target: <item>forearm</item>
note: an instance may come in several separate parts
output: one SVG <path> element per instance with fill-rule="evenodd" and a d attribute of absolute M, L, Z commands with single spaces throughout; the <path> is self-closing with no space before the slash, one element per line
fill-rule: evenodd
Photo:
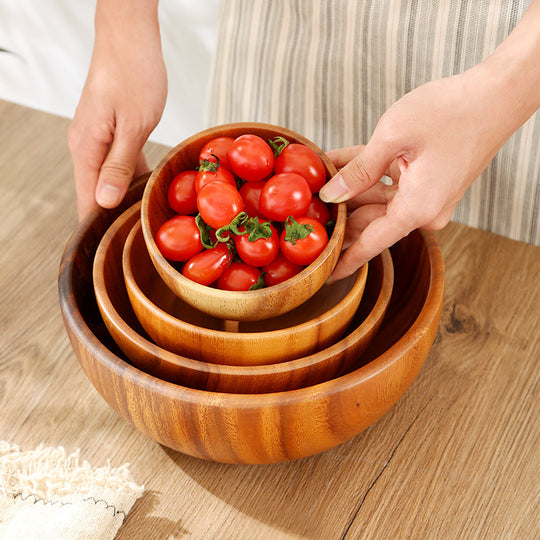
<path fill-rule="evenodd" d="M 160 42 L 158 11 L 159 0 L 98 0 L 95 13 L 95 44 L 98 48 L 102 43 L 111 48 L 110 52 L 115 53 L 115 47 L 124 48 L 126 41 L 142 39 L 151 39 Z"/>
<path fill-rule="evenodd" d="M 486 95 L 489 102 L 490 117 L 485 120 L 495 126 L 500 138 L 500 145 L 515 131 L 540 107 L 540 0 L 533 0 L 522 18 L 505 41 L 500 44 L 491 56 L 470 70 L 474 81 Z"/>

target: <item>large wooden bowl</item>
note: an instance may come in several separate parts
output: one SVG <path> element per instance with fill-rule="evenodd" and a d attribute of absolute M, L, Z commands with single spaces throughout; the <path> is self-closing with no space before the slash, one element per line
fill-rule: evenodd
<path fill-rule="evenodd" d="M 93 283 L 99 309 L 108 331 L 129 360 L 140 369 L 161 379 L 194 388 L 223 392 L 244 393 L 274 392 L 299 388 L 325 381 L 345 372 L 362 360 L 362 353 L 378 331 L 390 300 L 393 281 L 393 267 L 390 253 L 386 251 L 370 263 L 369 284 L 364 300 L 346 337 L 331 347 L 320 352 L 294 360 L 271 365 L 251 366 L 238 366 L 218 365 L 175 354 L 156 345 L 151 341 L 135 316 L 124 286 L 121 259 L 122 252 L 126 239 L 138 217 L 137 203 L 124 212 L 107 230 L 99 244 L 93 263 Z M 209 318 L 209 315 L 194 312 L 193 317 Z M 206 345 L 201 340 L 201 348 Z"/>
<path fill-rule="evenodd" d="M 125 284 L 136 316 L 153 341 L 163 348 L 172 352 L 208 362 L 227 365 L 252 366 L 278 363 L 303 357 L 325 349 L 340 339 L 349 325 L 360 303 L 368 274 L 368 263 L 354 275 L 331 284 L 325 285 L 304 303 L 291 311 L 276 317 L 259 321 L 234 323 L 217 318 L 195 309 L 172 293 L 153 266 L 147 251 L 139 221 L 133 227 L 125 243 L 122 261 Z M 109 240 L 106 234 L 103 250 Z M 115 252 L 109 251 L 110 256 L 116 256 Z"/>
<path fill-rule="evenodd" d="M 66 328 L 76 355 L 88 378 L 110 406 L 141 431 L 165 446 L 199 458 L 230 463 L 267 463 L 302 458 L 331 448 L 353 437 L 372 424 L 394 405 L 413 381 L 427 356 L 436 333 L 443 301 L 444 271 L 441 252 L 432 233 L 415 231 L 400 242 L 397 250 L 392 250 L 396 272 L 406 274 L 407 280 L 397 280 L 401 288 L 394 286 L 388 323 L 391 332 L 385 332 L 385 323 L 365 354 L 372 361 L 340 377 L 315 385 L 295 390 L 255 395 L 211 392 L 192 389 L 161 380 L 141 371 L 128 363 L 105 329 L 92 290 L 92 260 L 102 236 L 122 210 L 133 204 L 135 195 L 131 194 L 124 206 L 114 211 L 96 210 L 72 235 L 63 254 L 59 276 L 60 303 Z M 411 302 L 396 311 L 393 306 L 401 306 L 402 297 Z"/>
<path fill-rule="evenodd" d="M 329 179 L 337 172 L 332 163 L 319 147 L 295 132 L 274 125 L 258 123 L 234 123 L 215 127 L 201 132 L 187 139 L 171 150 L 152 172 L 142 199 L 141 220 L 144 237 L 151 258 L 158 272 L 170 289 L 187 303 L 206 313 L 222 319 L 237 320 L 259 320 L 276 316 L 289 311 L 303 303 L 322 287 L 336 265 L 343 243 L 346 219 L 346 207 L 344 203 L 338 205 L 334 230 L 326 247 L 316 260 L 293 278 L 272 287 L 251 291 L 225 291 L 195 283 L 182 275 L 160 252 L 155 241 L 156 232 L 163 223 L 174 215 L 168 204 L 167 191 L 172 178 L 182 170 L 195 168 L 198 164 L 199 152 L 205 143 L 218 136 L 236 137 L 246 133 L 252 133 L 268 139 L 280 134 L 292 142 L 302 143 L 312 148 L 319 154 L 325 165 Z"/>

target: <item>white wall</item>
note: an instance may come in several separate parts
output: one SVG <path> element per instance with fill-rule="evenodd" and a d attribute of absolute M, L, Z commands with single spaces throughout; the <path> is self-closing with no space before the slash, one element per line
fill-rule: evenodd
<path fill-rule="evenodd" d="M 0 53 L 0 98 L 67 117 L 72 117 L 85 79 L 93 45 L 93 25 L 95 0 L 0 0 L 0 46 L 16 54 Z M 151 136 L 151 140 L 172 146 L 204 127 L 204 110 L 207 85 L 216 38 L 219 0 L 161 0 L 159 10 L 164 56 L 168 68 L 169 96 L 162 120 Z"/>

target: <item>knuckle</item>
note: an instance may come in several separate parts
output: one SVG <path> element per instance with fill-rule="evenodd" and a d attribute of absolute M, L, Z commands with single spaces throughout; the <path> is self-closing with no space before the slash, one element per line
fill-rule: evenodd
<path fill-rule="evenodd" d="M 101 173 L 106 176 L 110 180 L 117 179 L 122 182 L 127 178 L 131 178 L 133 174 L 133 168 L 127 163 L 121 160 L 110 158 L 104 162 L 101 169 Z"/>
<path fill-rule="evenodd" d="M 361 157 L 360 156 L 348 162 L 350 163 L 340 172 L 345 178 L 345 183 L 350 186 L 353 186 L 357 188 L 366 188 L 370 186 L 374 183 L 370 173 Z"/>

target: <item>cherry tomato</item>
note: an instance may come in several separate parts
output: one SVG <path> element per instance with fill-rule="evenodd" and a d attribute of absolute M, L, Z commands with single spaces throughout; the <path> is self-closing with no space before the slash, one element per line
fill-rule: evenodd
<path fill-rule="evenodd" d="M 242 262 L 234 262 L 221 274 L 216 283 L 217 288 L 225 290 L 246 291 L 254 288 L 258 288 L 261 284 L 261 271 L 255 267 Z"/>
<path fill-rule="evenodd" d="M 213 162 L 203 160 L 195 180 L 195 187 L 197 194 L 203 186 L 212 181 L 222 181 L 229 184 L 235 188 L 237 188 L 236 181 L 232 173 L 221 165 Z"/>
<path fill-rule="evenodd" d="M 196 224 L 195 216 L 177 215 L 163 223 L 159 229 L 155 238 L 157 246 L 164 257 L 172 261 L 186 261 L 204 249 L 200 237 L 200 232 Z"/>
<path fill-rule="evenodd" d="M 217 229 L 229 224 L 243 209 L 243 202 L 242 197 L 237 189 L 226 183 L 221 181 L 213 181 L 203 186 L 198 194 L 197 201 L 198 210 L 203 220 L 211 227 Z"/>
<path fill-rule="evenodd" d="M 267 237 L 262 236 L 262 232 L 253 234 L 256 239 L 252 240 L 252 235 L 249 233 L 234 236 L 234 244 L 239 257 L 246 263 L 253 266 L 260 267 L 271 263 L 276 257 L 279 252 L 279 236 L 277 231 L 269 222 L 264 225 L 265 234 L 271 234 Z M 246 226 L 243 226 L 238 229 L 242 231 L 246 229 Z"/>
<path fill-rule="evenodd" d="M 244 210 L 248 215 L 250 217 L 256 217 L 266 219 L 260 211 L 259 206 L 260 195 L 265 184 L 264 180 L 256 182 L 245 182 L 239 190 L 241 194 L 244 202 Z"/>
<path fill-rule="evenodd" d="M 328 242 L 328 235 L 323 225 L 315 219 L 306 217 L 302 217 L 297 220 L 292 219 L 288 219 L 280 238 L 280 248 L 284 256 L 293 263 L 306 266 L 312 263 L 324 249 Z"/>
<path fill-rule="evenodd" d="M 296 173 L 283 173 L 272 176 L 266 183 L 261 193 L 259 204 L 260 211 L 270 220 L 285 221 L 288 216 L 299 217 L 303 215 L 307 210 L 311 202 L 312 194 L 307 181 L 300 175 Z"/>
<path fill-rule="evenodd" d="M 186 215 L 193 214 L 197 212 L 195 181 L 197 174 L 197 170 L 188 170 L 180 173 L 174 177 L 168 189 L 168 202 L 170 207 L 177 213 Z"/>
<path fill-rule="evenodd" d="M 311 203 L 306 212 L 303 216 L 313 218 L 320 222 L 325 228 L 329 221 L 330 222 L 332 218 L 330 210 L 326 203 L 323 202 L 318 196 L 314 195 L 312 199 Z"/>
<path fill-rule="evenodd" d="M 230 263 L 232 258 L 230 250 L 227 244 L 223 243 L 219 243 L 213 248 L 204 250 L 190 258 L 185 264 L 182 272 L 184 276 L 194 281 L 203 285 L 210 285 L 218 279 Z"/>
<path fill-rule="evenodd" d="M 229 149 L 228 154 L 229 161 L 233 172 L 242 179 L 248 181 L 259 181 L 268 177 L 272 172 L 274 164 L 274 155 L 272 149 L 265 140 L 258 136 L 253 134 L 246 134 L 240 136 L 234 140 Z"/>
<path fill-rule="evenodd" d="M 304 267 L 301 265 L 296 264 L 290 261 L 280 252 L 279 252 L 275 259 L 269 264 L 262 267 L 261 269 L 264 274 L 265 285 L 268 287 L 275 285 L 293 277 L 295 275 L 299 273 Z"/>
<path fill-rule="evenodd" d="M 230 171 L 231 169 L 230 163 L 227 155 L 231 144 L 234 140 L 232 137 L 222 136 L 213 139 L 206 143 L 201 150 L 199 156 L 199 161 L 205 160 L 212 161 L 216 161 L 216 155 L 221 165 Z"/>
<path fill-rule="evenodd" d="M 275 159 L 274 170 L 275 173 L 294 172 L 303 176 L 307 181 L 313 194 L 317 193 L 323 186 L 326 182 L 327 176 L 327 172 L 324 163 L 316 152 L 312 149 L 302 144 L 289 143 Z"/>

